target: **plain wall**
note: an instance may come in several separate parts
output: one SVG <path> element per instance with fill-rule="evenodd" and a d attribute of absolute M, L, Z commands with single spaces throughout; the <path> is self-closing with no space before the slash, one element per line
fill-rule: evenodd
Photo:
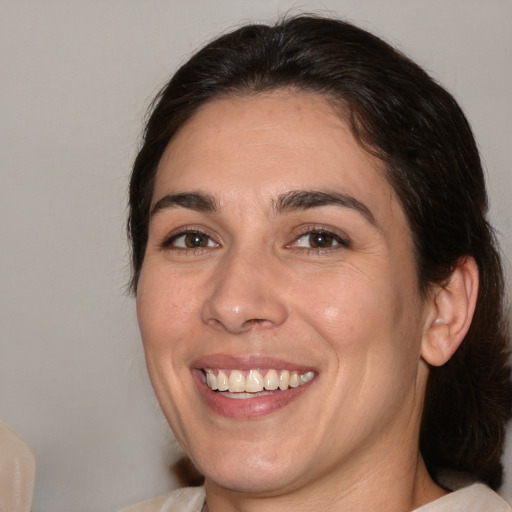
<path fill-rule="evenodd" d="M 33 447 L 38 465 L 33 512 L 109 512 L 171 489 L 175 484 L 168 467 L 177 451 L 148 384 L 135 316 L 134 300 L 124 292 L 128 277 L 128 255 L 124 232 L 127 181 L 148 103 L 173 70 L 193 50 L 219 32 L 248 20 L 269 21 L 291 9 L 335 14 L 376 32 L 411 55 L 456 95 L 472 123 L 487 168 L 493 218 L 509 260 L 512 254 L 512 173 L 510 169 L 512 135 L 512 2 L 508 0 L 405 0 L 259 1 L 223 0 L 108 0 L 0 0 L 1 110 L 0 184 L 0 286 L 0 419 L 15 428 Z M 512 502 L 512 448 L 509 441 L 506 482 L 502 494 Z"/>

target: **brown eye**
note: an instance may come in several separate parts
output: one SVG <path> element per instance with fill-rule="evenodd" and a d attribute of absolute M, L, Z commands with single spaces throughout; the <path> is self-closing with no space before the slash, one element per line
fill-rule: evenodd
<path fill-rule="evenodd" d="M 310 247 L 315 248 L 327 248 L 332 246 L 336 242 L 332 234 L 321 232 L 309 233 L 308 240 Z"/>
<path fill-rule="evenodd" d="M 197 231 L 189 231 L 187 232 L 181 233 L 172 237 L 166 245 L 170 248 L 183 249 L 196 249 L 214 247 L 218 247 L 218 244 L 211 239 L 207 234 Z"/>
<path fill-rule="evenodd" d="M 206 235 L 199 233 L 189 233 L 184 236 L 184 243 L 187 248 L 191 248 L 206 247 L 208 244 L 208 238 Z"/>
<path fill-rule="evenodd" d="M 312 230 L 299 236 L 295 241 L 294 246 L 309 249 L 316 249 L 320 250 L 325 249 L 331 249 L 349 247 L 349 242 L 337 235 L 331 232 L 322 230 Z"/>

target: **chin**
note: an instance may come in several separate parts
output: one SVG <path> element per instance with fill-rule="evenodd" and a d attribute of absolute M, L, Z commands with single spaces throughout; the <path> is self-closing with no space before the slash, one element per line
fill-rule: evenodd
<path fill-rule="evenodd" d="M 212 460 L 209 456 L 207 460 L 197 460 L 197 466 L 208 482 L 225 489 L 235 492 L 264 495 L 274 495 L 280 493 L 284 489 L 293 487 L 293 482 L 297 481 L 301 472 L 296 461 L 293 461 L 289 455 L 272 453 L 265 448 L 267 454 L 263 454 L 254 446 L 249 454 L 238 447 L 231 452 L 224 450 L 220 460 Z"/>

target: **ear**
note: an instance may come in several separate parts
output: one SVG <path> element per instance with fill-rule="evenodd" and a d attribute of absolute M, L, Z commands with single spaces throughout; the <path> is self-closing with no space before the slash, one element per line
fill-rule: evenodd
<path fill-rule="evenodd" d="M 421 349 L 421 356 L 428 363 L 434 366 L 440 366 L 447 362 L 459 347 L 470 326 L 476 305 L 479 285 L 479 273 L 478 268 L 473 258 L 467 257 L 457 262 L 446 284 L 435 286 L 431 293 L 428 313 L 426 319 Z"/>

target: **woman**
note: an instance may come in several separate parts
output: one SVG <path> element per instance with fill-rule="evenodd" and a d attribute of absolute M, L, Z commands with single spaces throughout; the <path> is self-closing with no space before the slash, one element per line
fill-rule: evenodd
<path fill-rule="evenodd" d="M 235 511 L 269 510 L 364 511 L 455 510 L 470 503 L 472 511 L 511 510 L 490 488 L 478 483 L 452 493 L 442 474 L 453 470 L 496 489 L 500 485 L 504 427 L 511 408 L 510 372 L 506 364 L 508 342 L 503 307 L 503 276 L 492 230 L 485 219 L 487 200 L 480 160 L 469 125 L 453 98 L 414 63 L 373 35 L 342 21 L 300 16 L 271 26 L 248 26 L 218 38 L 192 57 L 174 76 L 156 100 L 131 179 L 129 231 L 133 252 L 133 287 L 150 378 L 163 411 L 186 454 L 205 477 L 205 488 L 181 490 L 132 510 Z"/>

